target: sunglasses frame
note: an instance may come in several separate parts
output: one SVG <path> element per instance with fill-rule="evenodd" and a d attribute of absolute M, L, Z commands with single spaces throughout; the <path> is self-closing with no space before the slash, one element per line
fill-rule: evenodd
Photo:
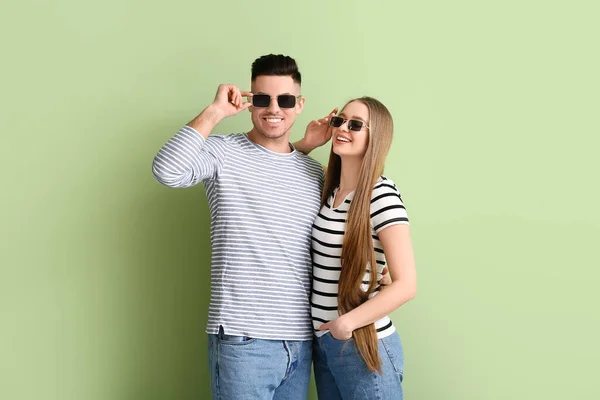
<path fill-rule="evenodd" d="M 335 116 L 331 118 L 329 125 L 332 127 L 337 128 L 341 128 L 344 124 L 344 123 L 348 122 L 347 127 L 348 125 L 348 130 L 358 132 L 360 132 L 363 128 L 370 129 L 370 128 L 366 122 L 361 120 L 355 119 L 349 119 L 338 116 Z M 360 128 L 361 129 L 353 129 L 349 126 L 351 122 L 359 122 L 362 124 Z M 342 123 L 338 126 L 334 126 L 333 123 L 335 119 L 342 119 Z"/>
<path fill-rule="evenodd" d="M 279 108 L 286 109 L 291 109 L 297 106 L 300 98 L 301 100 L 302 96 L 302 95 L 295 96 L 292 94 L 283 94 L 276 96 L 270 96 L 267 94 L 261 93 L 257 93 L 259 94 L 253 94 L 251 100 L 253 107 L 260 108 L 268 108 L 274 98 L 277 99 L 277 104 Z M 291 96 L 295 98 L 294 106 L 290 107 L 282 107 L 279 98 L 282 96 Z M 266 106 L 257 106 L 254 104 L 254 100 L 255 96 L 266 96 L 270 98 L 269 100 L 269 104 Z"/>

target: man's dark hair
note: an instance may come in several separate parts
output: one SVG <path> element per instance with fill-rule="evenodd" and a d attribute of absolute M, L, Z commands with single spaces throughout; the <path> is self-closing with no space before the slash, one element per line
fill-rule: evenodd
<path fill-rule="evenodd" d="M 269 54 L 261 57 L 255 60 L 252 65 L 251 72 L 252 76 L 250 77 L 253 83 L 257 77 L 262 75 L 273 76 L 291 76 L 295 83 L 301 84 L 301 75 L 295 60 L 289 56 Z"/>

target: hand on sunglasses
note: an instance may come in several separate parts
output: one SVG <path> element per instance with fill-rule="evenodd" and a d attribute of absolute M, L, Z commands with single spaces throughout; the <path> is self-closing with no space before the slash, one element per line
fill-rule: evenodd
<path fill-rule="evenodd" d="M 338 108 L 334 108 L 329 114 L 322 118 L 317 120 L 312 120 L 307 126 L 303 140 L 305 146 L 312 150 L 325 144 L 332 138 L 332 129 L 329 123 L 330 119 L 336 115 L 338 111 Z"/>
<path fill-rule="evenodd" d="M 235 115 L 244 110 L 250 107 L 252 103 L 248 101 L 244 101 L 242 97 L 251 97 L 252 95 L 250 92 L 242 91 L 236 86 L 232 84 L 221 84 L 218 88 L 213 104 L 223 113 L 223 117 L 227 117 Z"/>

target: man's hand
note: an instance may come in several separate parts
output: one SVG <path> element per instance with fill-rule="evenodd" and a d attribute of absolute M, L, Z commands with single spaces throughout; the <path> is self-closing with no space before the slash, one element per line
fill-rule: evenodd
<path fill-rule="evenodd" d="M 244 101 L 242 97 L 252 97 L 252 93 L 239 90 L 237 86 L 230 84 L 223 84 L 218 87 L 213 103 L 204 109 L 194 120 L 190 121 L 187 125 L 193 128 L 198 132 L 206 139 L 218 123 L 227 117 L 235 115 L 248 108 L 252 105 L 251 102 Z"/>
<path fill-rule="evenodd" d="M 244 110 L 250 107 L 253 103 L 243 100 L 243 97 L 252 98 L 252 93 L 244 91 L 240 91 L 238 87 L 232 84 L 223 84 L 218 87 L 212 106 L 213 109 L 219 112 L 221 119 L 235 115 Z"/>
<path fill-rule="evenodd" d="M 311 121 L 307 126 L 304 137 L 299 141 L 293 144 L 297 150 L 301 151 L 302 153 L 309 154 L 312 150 L 325 144 L 331 139 L 332 133 L 332 129 L 329 124 L 331 117 L 335 116 L 338 110 L 336 107 L 333 111 L 326 116 L 320 119 Z"/>
<path fill-rule="evenodd" d="M 380 290 L 382 290 L 386 288 L 386 286 L 390 285 L 392 282 L 391 275 L 390 277 L 389 271 L 387 267 L 385 267 L 382 271 L 382 277 L 380 281 L 379 282 L 381 286 L 380 285 Z"/>

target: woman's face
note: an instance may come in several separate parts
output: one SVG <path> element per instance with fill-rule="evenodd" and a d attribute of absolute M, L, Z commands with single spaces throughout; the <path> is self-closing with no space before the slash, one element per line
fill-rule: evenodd
<path fill-rule="evenodd" d="M 347 105 L 338 116 L 345 120 L 339 127 L 333 127 L 332 134 L 332 146 L 333 152 L 341 157 L 353 157 L 362 158 L 366 152 L 369 141 L 369 109 L 365 104 L 359 101 L 353 101 Z M 356 125 L 361 125 L 353 121 L 358 121 L 362 122 L 362 127 L 357 131 Z"/>

